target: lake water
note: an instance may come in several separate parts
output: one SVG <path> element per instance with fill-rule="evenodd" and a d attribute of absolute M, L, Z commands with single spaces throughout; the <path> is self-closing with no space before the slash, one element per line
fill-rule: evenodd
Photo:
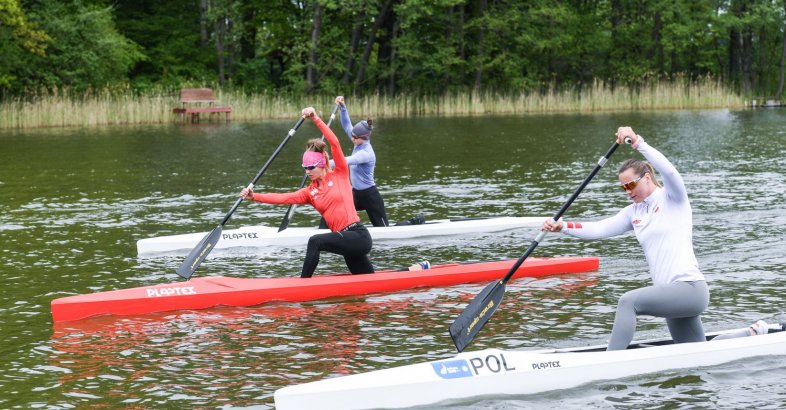
<path fill-rule="evenodd" d="M 446 328 L 487 283 L 295 304 L 282 303 L 246 308 L 220 308 L 128 317 L 105 317 L 52 325 L 50 301 L 63 296 L 177 281 L 176 270 L 184 256 L 136 257 L 136 240 L 155 236 L 206 231 L 214 228 L 293 125 L 295 119 L 284 121 L 10 131 L 0 132 L 0 330 L 0 408 L 160 408 L 273 408 L 273 391 L 290 384 L 453 356 L 454 349 Z M 378 158 L 377 179 L 391 220 L 404 220 L 421 211 L 429 219 L 502 215 L 552 216 L 607 150 L 619 125 L 630 125 L 672 160 L 685 179 L 694 211 L 695 253 L 711 287 L 711 304 L 703 319 L 707 330 L 746 326 L 761 318 L 772 322 L 784 308 L 786 245 L 783 228 L 786 157 L 786 110 L 672 112 L 455 118 L 379 119 L 372 141 Z M 627 291 L 650 283 L 642 251 L 632 235 L 600 241 L 583 241 L 551 233 L 532 256 L 599 255 L 600 270 L 588 273 L 510 282 L 502 305 L 468 349 L 562 347 L 605 343 L 618 297 Z M 713 367 L 665 372 L 597 383 L 541 395 L 468 403 L 451 407 L 461 409 L 570 408 L 648 408 L 781 406 L 786 379 L 786 357 L 766 357 Z M 532 228 L 512 232 L 376 244 L 371 256 L 378 268 L 404 267 L 423 258 L 438 263 L 515 259 L 524 252 L 537 232 Z M 272 248 L 213 252 L 197 271 L 195 276 L 278 277 L 298 275 L 305 249 Z M 626 158 L 640 155 L 622 146 L 566 213 L 567 220 L 591 220 L 610 215 L 628 203 L 618 187 L 616 168 Z M 301 180 L 300 156 L 306 140 L 319 134 L 309 121 L 303 125 L 258 184 L 257 191 L 292 191 Z M 278 225 L 287 207 L 244 202 L 227 225 L 227 229 L 252 224 Z M 643 317 L 638 322 L 637 338 L 666 336 L 663 320 Z M 317 273 L 345 272 L 343 258 L 324 255 Z M 312 226 L 319 220 L 314 210 L 300 207 L 291 225 Z"/>

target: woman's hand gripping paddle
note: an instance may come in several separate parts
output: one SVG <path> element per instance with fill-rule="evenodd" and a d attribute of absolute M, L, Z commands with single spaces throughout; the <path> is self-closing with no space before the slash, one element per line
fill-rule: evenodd
<path fill-rule="evenodd" d="M 184 261 L 176 271 L 177 274 L 186 279 L 190 278 L 201 263 L 212 250 L 220 239 L 223 227 L 229 220 L 244 199 L 239 197 L 230 210 L 217 227 L 204 237 L 189 254 Z M 305 120 L 302 116 L 291 130 L 290 129 L 286 136 L 248 186 L 250 190 L 257 182 L 298 129 Z"/>
<path fill-rule="evenodd" d="M 291 219 L 294 214 L 296 208 L 296 204 L 291 204 L 288 208 L 282 221 L 279 227 L 278 232 L 280 232 L 288 227 Z M 339 107 L 337 103 L 331 113 L 327 126 L 329 128 L 334 120 L 336 113 Z M 300 189 L 304 187 L 308 179 L 308 175 L 304 175 L 302 179 L 298 189 Z M 324 135 L 321 139 L 324 140 Z"/>
<path fill-rule="evenodd" d="M 503 278 L 487 286 L 465 309 L 450 326 L 449 332 L 458 352 L 462 352 L 471 342 L 489 320 L 501 303 L 505 290 L 506 284 L 516 271 L 533 251 L 546 235 L 547 231 L 541 231 L 532 242 L 527 250 L 517 261 Z M 563 205 L 553 218 L 554 222 L 558 220 L 593 178 L 606 163 L 619 145 L 616 141 L 604 156 L 600 158 L 597 164 L 590 174 Z"/>

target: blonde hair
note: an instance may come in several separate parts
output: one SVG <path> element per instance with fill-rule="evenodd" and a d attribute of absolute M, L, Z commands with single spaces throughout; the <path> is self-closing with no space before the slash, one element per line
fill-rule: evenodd
<path fill-rule="evenodd" d="M 311 139 L 307 141 L 306 146 L 306 151 L 317 152 L 325 152 L 326 150 L 327 145 L 322 139 L 316 138 L 315 139 Z"/>
<path fill-rule="evenodd" d="M 645 161 L 632 159 L 629 159 L 623 162 L 618 171 L 618 175 L 629 169 L 633 169 L 635 174 L 642 175 L 649 173 L 652 181 L 658 187 L 662 186 L 656 177 L 655 171 L 651 164 Z"/>
<path fill-rule="evenodd" d="M 330 157 L 327 151 L 327 145 L 324 140 L 319 138 L 315 138 L 307 141 L 306 146 L 306 151 L 316 152 L 320 152 L 324 155 L 325 159 L 325 170 L 332 171 L 329 166 L 330 162 Z"/>

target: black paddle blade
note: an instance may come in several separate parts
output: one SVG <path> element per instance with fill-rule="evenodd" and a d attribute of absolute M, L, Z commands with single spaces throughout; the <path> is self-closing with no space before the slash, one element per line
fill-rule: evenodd
<path fill-rule="evenodd" d="M 296 205 L 295 204 L 291 204 L 288 209 L 279 227 L 278 232 L 285 230 L 288 226 L 295 209 Z"/>
<path fill-rule="evenodd" d="M 186 279 L 190 278 L 201 263 L 213 249 L 220 238 L 222 231 L 222 225 L 219 225 L 201 240 L 198 244 L 189 254 L 179 268 L 176 269 L 177 274 Z"/>
<path fill-rule="evenodd" d="M 502 281 L 497 281 L 487 286 L 465 309 L 456 319 L 450 327 L 449 332 L 458 352 L 462 352 L 471 342 L 488 321 L 499 306 L 502 300 L 505 290 L 505 283 Z"/>
<path fill-rule="evenodd" d="M 280 232 L 288 228 L 289 222 L 290 219 L 285 217 L 282 221 L 279 227 L 277 232 Z"/>

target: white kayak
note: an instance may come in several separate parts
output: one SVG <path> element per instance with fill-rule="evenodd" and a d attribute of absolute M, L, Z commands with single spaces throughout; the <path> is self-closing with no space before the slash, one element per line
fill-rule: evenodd
<path fill-rule="evenodd" d="M 312 409 L 317 402 L 320 409 L 347 409 L 392 408 L 466 402 L 487 398 L 540 393 L 545 391 L 571 388 L 593 381 L 613 379 L 666 370 L 709 366 L 755 356 L 786 355 L 786 333 L 783 325 L 771 325 L 767 334 L 696 343 L 673 344 L 669 338 L 633 342 L 627 350 L 606 352 L 603 345 L 577 348 L 538 350 L 507 350 L 489 349 L 473 352 L 465 352 L 448 359 L 416 364 L 285 387 L 274 392 L 275 403 L 277 410 Z M 741 328 L 728 331 L 708 334 L 708 340 L 718 334 L 736 332 Z"/>
<path fill-rule="evenodd" d="M 495 232 L 527 227 L 539 227 L 547 217 L 498 217 L 447 219 L 428 221 L 424 224 L 381 227 L 366 226 L 374 241 L 418 238 L 431 236 L 458 235 L 487 232 Z M 291 227 L 279 232 L 277 227 L 261 226 L 250 226 L 237 229 L 224 230 L 215 248 L 285 246 L 305 246 L 312 235 L 329 232 L 326 228 L 321 230 L 314 227 Z M 137 241 L 137 250 L 139 255 L 163 252 L 188 251 L 194 248 L 205 236 L 208 232 L 196 233 L 148 238 Z"/>

